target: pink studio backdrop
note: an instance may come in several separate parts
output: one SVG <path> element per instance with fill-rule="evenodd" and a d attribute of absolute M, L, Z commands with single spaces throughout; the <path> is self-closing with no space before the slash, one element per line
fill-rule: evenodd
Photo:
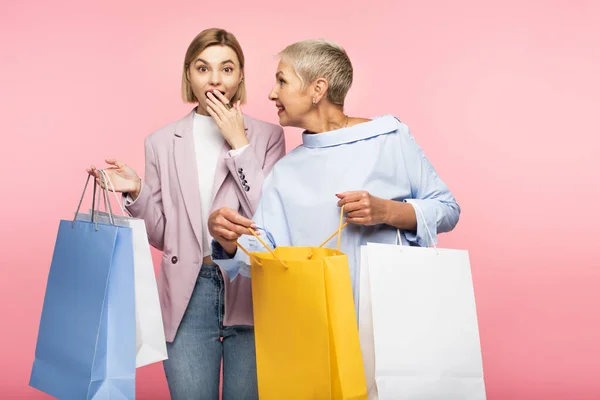
<path fill-rule="evenodd" d="M 457 2 L 372 1 L 355 3 L 314 1 L 292 2 L 258 1 L 254 2 L 132 1 L 76 2 L 40 1 L 0 2 L 0 128 L 3 144 L 0 165 L 2 173 L 1 220 L 2 265 L 0 283 L 0 398 L 41 399 L 49 397 L 27 386 L 33 357 L 45 286 L 59 220 L 71 218 L 85 179 L 84 167 L 110 156 L 122 159 L 143 173 L 143 139 L 149 133 L 189 112 L 190 106 L 181 103 L 179 95 L 181 61 L 189 41 L 203 28 L 218 26 L 234 31 L 246 52 L 249 101 L 244 110 L 255 117 L 277 123 L 276 109 L 267 99 L 276 66 L 275 53 L 293 41 L 324 36 L 345 45 L 355 65 L 355 82 L 347 100 L 349 114 L 366 117 L 390 113 L 405 121 L 463 208 L 457 230 L 441 237 L 441 246 L 470 250 L 479 317 L 488 398 L 517 400 L 600 399 L 600 263 L 595 241 L 599 219 L 600 171 L 597 117 L 600 104 L 600 46 L 599 3 L 590 1 L 500 2 L 461 1 Z M 138 369 L 138 399 L 169 398 L 161 364 Z M 298 130 L 286 129 L 289 149 L 299 144 Z"/>

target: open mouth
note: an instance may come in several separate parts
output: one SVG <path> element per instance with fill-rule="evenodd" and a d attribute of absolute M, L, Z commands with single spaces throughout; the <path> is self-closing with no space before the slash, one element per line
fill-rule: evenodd
<path fill-rule="evenodd" d="M 208 90 L 205 94 L 208 98 L 208 94 L 210 93 L 217 92 L 217 91 L 221 93 L 224 97 L 225 93 L 225 92 L 220 90 L 212 89 L 210 90 Z"/>
<path fill-rule="evenodd" d="M 279 115 L 285 111 L 285 107 L 279 104 L 276 105 L 276 106 L 278 110 L 278 115 Z"/>

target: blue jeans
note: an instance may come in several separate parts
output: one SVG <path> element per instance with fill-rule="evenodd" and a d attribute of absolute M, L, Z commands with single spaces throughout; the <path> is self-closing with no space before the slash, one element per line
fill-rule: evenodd
<path fill-rule="evenodd" d="M 258 399 L 254 331 L 252 326 L 223 327 L 224 305 L 224 284 L 222 274 L 216 265 L 203 265 L 200 272 L 190 301 L 173 343 L 167 343 L 168 357 L 163 363 L 172 400 L 217 400 L 219 396 L 219 389 L 221 360 L 223 360 L 223 400 L 235 400 Z"/>

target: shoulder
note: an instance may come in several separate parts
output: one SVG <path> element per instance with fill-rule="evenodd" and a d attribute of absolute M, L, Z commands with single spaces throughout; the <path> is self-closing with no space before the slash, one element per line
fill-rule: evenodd
<path fill-rule="evenodd" d="M 387 114 L 378 116 L 372 118 L 371 121 L 377 124 L 382 128 L 380 129 L 386 130 L 389 132 L 398 133 L 402 135 L 410 134 L 409 127 L 398 117 L 392 114 Z"/>
<path fill-rule="evenodd" d="M 385 135 L 386 139 L 395 141 L 396 142 L 400 142 L 400 145 L 405 145 L 409 142 L 415 142 L 415 140 L 408 125 L 402 121 L 399 117 L 391 114 L 388 114 L 379 116 L 373 118 L 372 121 L 378 121 L 378 123 L 384 131 L 388 131 L 389 135 Z"/>
<path fill-rule="evenodd" d="M 300 162 L 300 165 L 305 158 L 306 147 L 299 145 L 285 154 L 284 156 L 275 163 L 271 171 L 271 175 L 277 176 L 281 175 L 287 180 L 289 176 L 291 176 L 296 173 L 300 171 L 297 167 Z"/>
<path fill-rule="evenodd" d="M 244 113 L 244 122 L 246 127 L 249 131 L 258 133 L 257 138 L 266 135 L 270 138 L 283 136 L 283 128 L 279 124 L 275 124 L 262 120 L 252 117 Z"/>
<path fill-rule="evenodd" d="M 157 145 L 166 142 L 171 142 L 173 137 L 178 131 L 181 132 L 187 130 L 191 130 L 193 126 L 193 115 L 194 111 L 193 110 L 181 118 L 165 125 L 159 128 L 153 132 L 148 135 L 145 139 L 146 144 Z"/>

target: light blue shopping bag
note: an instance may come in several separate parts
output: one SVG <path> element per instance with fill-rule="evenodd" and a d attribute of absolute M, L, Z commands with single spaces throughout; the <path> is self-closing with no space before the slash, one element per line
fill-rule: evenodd
<path fill-rule="evenodd" d="M 135 399 L 136 343 L 133 249 L 131 228 L 76 220 L 62 220 L 60 223 L 47 283 L 30 383 L 34 387 L 59 399 Z M 89 180 L 89 176 L 84 189 L 83 199 Z M 94 183 L 94 201 L 96 190 Z M 80 201 L 76 216 L 81 205 Z"/>

